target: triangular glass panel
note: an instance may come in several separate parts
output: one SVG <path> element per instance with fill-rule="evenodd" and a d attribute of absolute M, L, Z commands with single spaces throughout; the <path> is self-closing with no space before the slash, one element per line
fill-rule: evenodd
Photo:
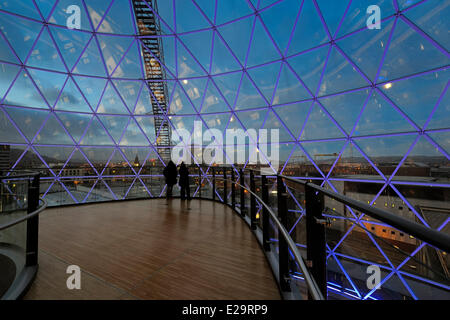
<path fill-rule="evenodd" d="M 249 15 L 254 12 L 252 10 L 245 1 L 235 0 L 227 0 L 225 1 L 221 0 L 217 1 L 217 5 L 216 12 L 217 12 L 216 23 L 217 25 L 225 23 L 243 16 Z"/>
<path fill-rule="evenodd" d="M 120 143 L 119 142 L 122 136 L 124 129 L 127 126 L 129 118 L 126 116 L 108 116 L 100 115 L 98 116 L 116 143 Z"/>
<path fill-rule="evenodd" d="M 136 120 L 144 132 L 146 136 L 150 141 L 153 145 L 155 143 L 156 139 L 156 132 L 159 132 L 159 127 L 155 132 L 155 118 L 146 116 L 147 117 L 135 117 Z M 163 123 L 166 120 L 162 120 Z"/>
<path fill-rule="evenodd" d="M 436 110 L 431 118 L 429 123 L 427 127 L 427 129 L 433 129 L 448 128 L 448 124 L 450 120 L 449 118 L 450 112 L 450 90 L 447 89 L 442 98 L 442 99 L 436 109 Z"/>
<path fill-rule="evenodd" d="M 342 56 L 334 46 L 330 54 L 319 92 L 319 97 L 328 94 L 345 91 L 351 89 L 368 86 L 368 83 L 356 69 L 350 63 L 346 58 Z"/>
<path fill-rule="evenodd" d="M 107 76 L 97 42 L 97 41 L 94 35 L 90 41 L 86 49 L 82 55 L 80 59 L 74 68 L 72 73 L 76 73 L 84 75 L 98 76 L 105 77 Z"/>
<path fill-rule="evenodd" d="M 49 34 L 48 28 L 44 28 L 31 53 L 27 61 L 27 65 L 42 68 L 65 72 L 67 71 L 63 63 L 52 39 Z"/>
<path fill-rule="evenodd" d="M 155 100 L 152 94 L 152 93 L 144 83 L 142 90 L 141 90 L 134 110 L 134 114 L 141 115 L 148 115 L 153 114 L 153 104 L 155 104 L 157 108 L 158 112 L 162 107 L 161 103 L 165 102 L 163 101 L 159 101 L 159 107 Z M 129 109 L 132 110 L 134 109 Z"/>
<path fill-rule="evenodd" d="M 236 95 L 242 76 L 242 72 L 235 72 L 213 77 L 213 80 L 222 94 L 225 98 L 230 106 L 234 106 Z"/>
<path fill-rule="evenodd" d="M 13 62 L 11 63 L 19 64 L 20 62 L 16 57 L 14 53 L 11 49 L 7 43 L 1 35 L 1 32 L 0 35 L 0 60 L 8 62 Z"/>
<path fill-rule="evenodd" d="M 288 55 L 298 53 L 325 43 L 329 41 L 326 31 L 318 13 L 312 1 L 305 1 L 303 4 L 301 13 L 296 26 L 288 51 Z"/>
<path fill-rule="evenodd" d="M 209 23 L 194 4 L 191 1 L 187 2 L 183 0 L 174 0 L 176 11 L 175 9 L 176 21 L 176 32 L 181 33 L 208 28 L 211 26 Z"/>
<path fill-rule="evenodd" d="M 355 129 L 354 135 L 366 135 L 383 134 L 401 132 L 415 131 L 414 127 L 388 102 L 376 91 L 374 91 L 363 112 Z"/>
<path fill-rule="evenodd" d="M 53 172 L 58 175 L 73 152 L 75 148 L 71 147 L 63 147 L 61 146 L 56 148 L 52 146 L 53 147 L 45 146 L 35 146 L 35 149 L 39 154 L 45 161 L 48 166 L 51 167 Z"/>
<path fill-rule="evenodd" d="M 202 115 L 201 117 L 203 120 L 206 127 L 206 128 L 211 129 L 217 129 L 225 133 L 225 131 L 227 127 L 230 120 L 231 114 L 229 113 L 218 113 L 220 114 Z"/>
<path fill-rule="evenodd" d="M 87 99 L 92 109 L 92 110 L 96 110 L 105 87 L 108 81 L 105 79 L 91 77 L 73 76 L 73 78 L 77 84 L 85 98 Z"/>
<path fill-rule="evenodd" d="M 149 194 L 146 190 L 146 188 L 142 184 L 140 179 L 138 178 L 136 178 L 133 184 L 132 184 L 128 190 L 126 196 L 125 194 L 125 199 L 132 199 L 141 198 L 145 198 L 149 196 Z"/>
<path fill-rule="evenodd" d="M 348 6 L 348 1 L 334 1 L 330 2 L 325 0 L 318 0 L 317 3 L 319 7 L 326 24 L 331 35 L 334 36 L 341 21 L 344 17 L 344 15 Z"/>
<path fill-rule="evenodd" d="M 64 168 L 63 166 L 57 176 L 87 176 L 91 175 L 96 174 L 91 165 L 85 157 L 80 151 L 79 149 L 74 149 L 69 155 L 70 158 L 67 158 L 67 161 L 64 162 Z"/>
<path fill-rule="evenodd" d="M 100 103 L 97 110 L 97 113 L 116 114 L 128 114 L 130 113 L 120 97 L 117 93 L 114 87 L 111 82 L 109 82 L 104 93 Z"/>
<path fill-rule="evenodd" d="M 19 67 L 13 65 L 5 64 L 0 64 L 0 76 L 2 80 L 1 82 L 0 80 L 0 102 L 2 101 L 3 97 L 18 73 L 20 69 Z"/>
<path fill-rule="evenodd" d="M 361 30 L 367 28 L 367 21 L 370 15 L 367 12 L 367 8 L 372 5 L 376 5 L 380 8 L 381 18 L 382 20 L 394 14 L 396 10 L 395 9 L 392 1 L 380 0 L 372 1 L 374 0 L 360 0 L 357 2 L 353 2 L 351 3 L 346 15 L 341 23 L 341 26 L 338 32 L 338 37 L 345 35 L 357 30 Z M 385 28 L 386 22 L 381 21 L 381 29 Z M 370 31 L 373 31 L 373 36 L 376 36 L 376 33 L 381 31 L 375 29 Z"/>
<path fill-rule="evenodd" d="M 98 35 L 97 37 L 105 62 L 109 75 L 111 75 L 116 69 L 122 58 L 134 42 L 134 39 L 127 37 L 122 37 L 106 35 Z"/>
<path fill-rule="evenodd" d="M 66 129 L 75 141 L 78 143 L 85 131 L 92 117 L 91 115 L 87 114 L 79 114 L 71 112 L 55 112 L 55 113 L 61 121 Z"/>
<path fill-rule="evenodd" d="M 194 105 L 197 110 L 201 110 L 203 98 L 207 83 L 208 82 L 206 78 L 199 78 L 197 79 L 185 79 L 180 81 L 181 84 L 190 100 Z M 209 80 L 208 89 L 209 90 L 212 85 L 210 81 Z"/>
<path fill-rule="evenodd" d="M 49 26 L 49 29 L 52 34 L 54 39 L 65 62 L 70 71 L 74 66 L 81 54 L 84 48 L 85 48 L 92 36 L 90 33 L 82 32 L 72 29 L 67 29 L 51 26 Z"/>
<path fill-rule="evenodd" d="M 42 24 L 32 21 L 32 20 L 20 18 L 16 16 L 12 16 L 6 13 L 0 12 L 0 29 L 1 31 L 8 41 L 21 61 L 24 62 L 28 55 L 42 27 Z M 0 37 L 0 40 L 3 41 L 3 37 Z"/>
<path fill-rule="evenodd" d="M 266 107 L 267 103 L 259 93 L 254 85 L 251 81 L 246 73 L 244 72 L 243 77 L 239 91 L 237 100 L 235 110 L 241 110 L 245 109 L 261 107 Z"/>
<path fill-rule="evenodd" d="M 135 118 L 131 118 L 130 120 L 127 128 L 123 135 L 122 139 L 120 141 L 120 145 L 125 146 L 144 146 L 149 145 L 149 143 L 144 134 L 134 119 Z"/>
<path fill-rule="evenodd" d="M 93 146 L 104 145 L 114 145 L 114 143 L 106 132 L 104 128 L 97 118 L 98 117 L 93 117 L 88 129 L 87 130 L 85 134 L 80 143 L 82 145 L 89 145 Z"/>
<path fill-rule="evenodd" d="M 353 145 L 353 142 L 349 142 L 346 146 L 341 155 L 332 172 L 329 176 L 331 177 L 352 174 L 378 175 L 378 174 L 373 167 L 367 160 L 359 151 L 358 148 Z"/>
<path fill-rule="evenodd" d="M 444 47 L 448 52 L 450 48 L 450 42 L 444 30 L 448 29 L 448 23 L 445 22 L 449 13 L 449 8 L 446 3 L 438 0 L 432 0 L 421 4 L 414 8 L 405 12 L 405 16 L 414 23 L 427 34 L 431 36 L 434 40 Z M 428 14 L 424 14 L 425 11 Z"/>
<path fill-rule="evenodd" d="M 0 110 L 0 128 L 1 126 L 0 135 L 0 142 L 17 143 L 26 143 L 26 142 L 11 123 L 5 114 L 3 110 Z"/>
<path fill-rule="evenodd" d="M 229 111 L 230 109 L 211 80 L 209 80 L 208 83 L 207 90 L 206 90 L 201 111 L 202 113 L 223 112 Z"/>
<path fill-rule="evenodd" d="M 130 111 L 135 109 L 135 106 L 142 87 L 144 85 L 142 81 L 115 80 L 112 80 L 113 83 L 120 95 L 122 97 Z"/>
<path fill-rule="evenodd" d="M 175 51 L 176 53 L 175 46 L 176 39 L 175 37 L 171 37 L 167 36 L 169 37 L 162 37 L 161 41 L 164 52 L 164 56 L 163 59 L 159 58 L 158 58 L 161 63 L 163 64 L 162 67 L 166 72 L 165 73 L 166 79 L 174 77 L 177 75 L 177 65 L 175 57 Z M 147 52 L 149 48 L 148 49 L 144 47 L 144 48 Z M 153 55 L 152 56 L 154 59 Z"/>
<path fill-rule="evenodd" d="M 122 62 L 121 62 L 112 75 L 113 77 L 118 78 L 138 79 L 145 78 L 145 76 L 143 73 L 143 67 L 140 48 L 138 45 L 139 41 L 134 41 L 128 51 L 123 58 Z"/>
<path fill-rule="evenodd" d="M 272 108 L 276 114 L 277 113 L 281 120 L 288 129 L 295 139 L 297 139 L 299 135 L 304 123 L 310 107 L 311 107 L 311 102 L 302 102 L 298 103 L 282 106 Z"/>
<path fill-rule="evenodd" d="M 135 23 L 134 18 L 131 13 L 130 2 L 124 1 L 114 1 L 111 6 L 97 30 L 99 32 L 105 33 L 124 34 L 133 35 L 135 32 L 134 25 Z M 95 15 L 91 9 L 91 11 L 91 17 Z"/>
<path fill-rule="evenodd" d="M 288 154 L 283 157 L 279 157 L 286 159 L 283 168 L 282 174 L 284 175 L 298 177 L 323 177 L 320 173 L 304 152 L 298 145 L 294 144 L 286 145 L 287 146 L 291 146 L 283 153 Z"/>
<path fill-rule="evenodd" d="M 211 74 L 217 74 L 224 73 L 241 69 L 241 67 L 232 54 L 226 46 L 220 37 L 216 33 L 214 36 L 214 46 L 212 54 Z"/>
<path fill-rule="evenodd" d="M 369 93 L 369 89 L 365 89 L 343 94 L 326 97 L 319 100 L 320 102 L 339 124 L 348 134 L 350 134 L 363 107 L 365 102 L 368 100 Z"/>
<path fill-rule="evenodd" d="M 386 46 L 388 42 L 390 33 L 393 26 L 393 20 L 389 23 L 386 22 L 382 29 L 378 31 L 374 35 L 374 30 L 366 29 L 353 35 L 350 37 L 340 40 L 337 44 L 358 66 L 366 75 L 371 81 L 374 81 L 380 66 L 383 55 L 386 50 Z"/>
<path fill-rule="evenodd" d="M 5 109 L 15 123 L 26 137 L 31 141 L 32 141 L 37 132 L 41 127 L 43 123 L 47 117 L 50 112 L 42 110 L 26 109 L 5 107 Z"/>
<path fill-rule="evenodd" d="M 279 130 L 278 131 L 279 137 L 279 141 L 282 142 L 286 142 L 295 141 L 297 137 L 293 137 L 285 127 L 283 123 L 277 116 L 273 111 L 269 111 L 268 114 L 267 118 L 265 121 L 264 125 L 264 129 L 268 129 L 268 137 L 270 136 L 269 134 L 271 129 Z"/>
<path fill-rule="evenodd" d="M 260 67 L 249 69 L 247 71 L 250 76 L 253 80 L 258 88 L 263 94 L 268 101 L 272 101 L 273 93 L 274 95 L 275 86 L 277 82 L 281 67 L 281 63 L 276 61 L 275 63 L 271 63 L 264 65 Z"/>
<path fill-rule="evenodd" d="M 407 75 L 413 74 L 443 66 L 448 65 L 448 57 L 422 36 L 413 29 L 401 19 L 398 19 L 392 39 L 380 75 L 387 79 L 395 79 Z"/>
<path fill-rule="evenodd" d="M 391 98 L 396 105 L 404 112 L 417 124 L 423 128 L 440 97 L 442 93 L 445 89 L 450 75 L 450 70 L 444 70 L 438 71 L 417 77 L 409 78 L 404 80 L 386 84 L 380 87 L 387 96 Z M 446 104 L 443 100 L 440 102 Z"/>
<path fill-rule="evenodd" d="M 276 4 L 269 9 L 261 12 L 261 17 L 268 29 L 276 43 L 281 52 L 285 52 L 292 32 L 297 15 L 301 6 L 300 2 L 296 0 L 286 0 Z M 281 20 L 284 23 L 280 23 Z"/>
<path fill-rule="evenodd" d="M 55 110 L 61 110 L 90 113 L 92 110 L 87 103 L 76 86 L 71 77 L 69 77 L 65 85 L 64 89 L 63 89 L 55 106 Z"/>
<path fill-rule="evenodd" d="M 84 147 L 81 149 L 84 154 L 88 160 L 91 166 L 94 167 L 97 172 L 97 174 L 101 174 L 113 154 L 115 149 L 110 147 L 106 147 L 101 148 L 95 147 Z"/>
<path fill-rule="evenodd" d="M 36 108 L 49 109 L 47 104 L 36 87 L 33 83 L 28 73 L 23 69 L 20 74 L 16 79 L 16 80 L 4 99 L 3 103 L 8 105 L 25 106 L 30 106 Z"/>
<path fill-rule="evenodd" d="M 440 132 L 429 132 L 427 133 L 440 147 L 444 149 L 445 152 L 447 152 L 447 154 L 450 154 L 450 131 L 444 131 Z"/>
<path fill-rule="evenodd" d="M 178 78 L 197 77 L 206 75 L 207 70 L 202 69 L 202 67 L 195 59 L 189 51 L 190 51 L 189 47 L 184 45 L 178 40 L 176 44 L 177 60 L 177 72 Z"/>
<path fill-rule="evenodd" d="M 126 172 L 129 173 L 128 169 L 130 168 L 130 165 L 127 160 L 123 156 L 119 148 L 115 148 L 113 153 L 111 157 L 110 156 L 107 166 L 107 168 L 112 169 L 116 168 L 119 169 L 115 172 L 112 173 L 114 174 L 123 174 L 125 168 Z"/>
<path fill-rule="evenodd" d="M 393 170 L 399 163 L 415 140 L 417 135 L 413 134 L 411 135 L 406 135 L 392 136 L 358 139 L 354 139 L 354 141 L 384 175 L 388 175 L 392 174 Z"/>
<path fill-rule="evenodd" d="M 311 96 L 296 76 L 286 64 L 283 64 L 278 82 L 278 85 L 274 96 L 273 103 L 275 105 L 304 100 L 311 98 Z"/>
<path fill-rule="evenodd" d="M 240 60 L 241 64 L 245 63 L 247 53 L 253 26 L 254 21 L 254 17 L 250 17 L 241 19 L 233 23 L 223 25 L 218 28 L 218 31 L 238 59 Z M 219 41 L 217 34 L 215 41 Z"/>
<path fill-rule="evenodd" d="M 306 85 L 312 93 L 316 94 L 318 87 L 328 54 L 329 49 L 328 45 L 323 47 L 319 48 L 288 59 L 287 61 L 294 71 L 301 79 Z"/>
<path fill-rule="evenodd" d="M 136 172 L 138 172 L 142 167 L 145 163 L 149 150 L 147 147 L 143 148 L 138 148 L 123 147 L 121 150 L 127 159 L 130 164 L 132 165 Z"/>
<path fill-rule="evenodd" d="M 186 95 L 180 83 L 177 83 L 175 86 L 174 91 L 172 95 L 172 99 L 169 108 L 169 113 L 172 114 L 196 114 L 197 112 L 194 108 L 192 104 Z"/>
<path fill-rule="evenodd" d="M 277 50 L 275 45 L 268 35 L 260 20 L 256 17 L 252 40 L 251 41 L 249 52 L 246 63 L 247 66 L 253 66 L 262 64 L 271 61 L 278 60 L 281 58 L 279 53 Z M 261 52 L 265 52 L 262 56 Z"/>
<path fill-rule="evenodd" d="M 327 175 L 338 158 L 342 150 L 345 145 L 345 141 L 334 141 L 330 142 L 327 141 L 323 142 L 302 143 L 304 148 L 309 155 L 324 174 Z"/>
<path fill-rule="evenodd" d="M 265 120 L 267 116 L 268 110 L 264 109 L 259 109 L 261 110 L 244 111 L 235 113 L 235 116 L 237 116 L 242 124 L 242 125 L 246 131 L 252 129 L 256 131 L 258 134 L 258 130 L 262 128 L 264 121 Z M 229 129 L 234 128 L 232 124 L 236 123 L 234 122 L 236 121 L 232 121 L 229 126 Z"/>
<path fill-rule="evenodd" d="M 80 26 L 82 30 L 92 31 L 88 15 L 85 10 L 85 6 L 83 4 L 82 0 L 59 0 L 56 5 L 56 7 L 53 11 L 51 17 L 49 18 L 49 22 L 60 26 L 66 26 L 68 18 L 71 15 L 66 12 L 70 5 L 74 5 L 80 8 L 80 18 L 81 26 Z M 57 28 L 63 31 L 76 32 L 76 29 L 67 29 Z M 39 6 L 39 2 L 44 2 L 42 1 L 37 1 Z"/>
<path fill-rule="evenodd" d="M 67 134 L 64 129 L 55 117 L 52 112 L 49 117 L 44 126 L 36 136 L 33 143 L 41 144 L 64 145 L 73 145 L 74 141 Z"/>
<path fill-rule="evenodd" d="M 97 180 L 96 184 L 94 185 L 89 194 L 84 201 L 85 203 L 107 201 L 116 200 L 116 199 L 104 182 L 103 180 Z"/>
<path fill-rule="evenodd" d="M 33 148 L 28 148 L 18 161 L 15 166 L 14 169 L 19 170 L 23 169 L 28 170 L 31 168 L 35 169 L 33 170 L 41 169 L 45 172 L 43 176 L 47 176 L 52 175 L 50 171 L 47 167 L 33 150 Z M 22 147 L 14 146 L 14 150 L 16 148 L 20 150 L 22 149 Z"/>
<path fill-rule="evenodd" d="M 316 102 L 313 107 L 303 131 L 301 135 L 300 140 L 312 140 L 343 137 L 345 136 L 319 105 Z M 324 127 L 327 130 L 323 130 Z"/>
<path fill-rule="evenodd" d="M 84 0 L 85 3 L 94 28 L 94 31 L 98 29 L 99 25 L 102 21 L 109 8 L 112 3 L 110 2 L 101 2 L 94 0 Z"/>
<path fill-rule="evenodd" d="M 197 60 L 203 67 L 203 68 L 209 72 L 210 66 L 210 62 L 212 45 L 213 33 L 210 29 L 206 31 L 200 31 L 183 35 L 180 36 L 181 41 L 187 46 Z M 192 17 L 188 18 L 192 20 Z"/>
<path fill-rule="evenodd" d="M 5 11 L 14 13 L 31 18 L 36 20 L 40 20 L 41 18 L 39 14 L 39 12 L 33 2 L 35 2 L 32 0 L 24 0 L 20 1 L 3 1 L 0 5 L 0 9 L 4 10 Z"/>
<path fill-rule="evenodd" d="M 39 89 L 51 107 L 55 106 L 56 99 L 58 98 L 64 84 L 65 84 L 67 76 L 63 74 L 52 72 L 48 72 L 37 69 L 33 69 L 29 68 L 31 69 L 27 69 L 32 78 Z"/>

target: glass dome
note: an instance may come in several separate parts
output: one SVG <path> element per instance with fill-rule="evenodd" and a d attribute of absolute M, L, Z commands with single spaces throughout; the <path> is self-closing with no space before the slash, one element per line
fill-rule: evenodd
<path fill-rule="evenodd" d="M 196 122 L 205 129 L 279 129 L 279 167 L 271 169 L 296 177 L 312 179 L 326 187 L 341 192 L 343 183 L 359 188 L 359 184 L 371 185 L 368 200 L 373 206 L 380 195 L 391 197 L 417 215 L 415 190 L 425 185 L 436 187 L 441 193 L 449 194 L 450 103 L 448 91 L 450 38 L 448 38 L 450 1 L 376 0 L 344 1 L 320 0 L 180 0 L 167 1 L 97 0 L 2 0 L 0 4 L 0 141 L 10 161 L 1 170 L 38 169 L 45 171 L 42 194 L 54 205 L 143 196 L 160 196 L 159 191 L 153 191 L 148 179 L 161 174 L 148 168 L 165 165 L 181 128 L 193 133 Z M 375 4 L 380 11 L 380 29 L 368 24 L 374 11 L 367 10 Z M 245 147 L 262 149 L 255 139 L 247 139 Z M 204 175 L 215 160 L 205 164 Z"/>

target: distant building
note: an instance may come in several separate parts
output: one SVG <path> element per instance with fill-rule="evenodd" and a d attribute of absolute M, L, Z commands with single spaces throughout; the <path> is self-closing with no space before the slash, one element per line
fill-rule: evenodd
<path fill-rule="evenodd" d="M 7 171 L 10 167 L 10 156 L 11 152 L 10 145 L 0 145 L 0 173 Z"/>

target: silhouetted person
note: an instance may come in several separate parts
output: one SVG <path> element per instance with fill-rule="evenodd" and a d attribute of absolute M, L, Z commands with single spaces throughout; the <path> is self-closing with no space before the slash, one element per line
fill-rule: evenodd
<path fill-rule="evenodd" d="M 164 167 L 163 173 L 167 187 L 166 197 L 168 198 L 172 196 L 173 184 L 174 186 L 177 182 L 177 169 L 175 164 L 171 161 L 170 160 L 165 168 Z"/>
<path fill-rule="evenodd" d="M 183 200 L 187 197 L 188 200 L 190 200 L 190 196 L 189 177 L 189 173 L 188 169 L 184 163 L 185 162 L 182 162 L 179 169 L 179 173 L 180 177 L 179 181 L 179 185 L 181 188 L 180 193 L 182 201 Z"/>

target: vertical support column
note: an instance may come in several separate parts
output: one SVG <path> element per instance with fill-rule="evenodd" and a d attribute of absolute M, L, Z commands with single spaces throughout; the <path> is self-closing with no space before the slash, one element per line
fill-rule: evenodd
<path fill-rule="evenodd" d="M 279 230 L 279 276 L 280 286 L 283 291 L 291 291 L 290 286 L 288 281 L 289 277 L 289 249 L 286 241 Z M 287 199 L 286 192 L 284 184 L 282 177 L 277 175 L 277 189 L 278 211 L 278 217 L 280 221 L 285 229 L 287 225 Z"/>
<path fill-rule="evenodd" d="M 235 185 L 235 175 L 234 168 L 232 168 L 231 175 L 231 203 L 232 209 L 235 209 L 236 204 Z"/>
<path fill-rule="evenodd" d="M 250 210 L 251 228 L 252 230 L 256 230 L 256 199 L 253 193 L 257 192 L 256 191 L 255 183 L 254 172 L 253 170 L 250 170 L 250 189 L 252 193 L 250 195 Z"/>
<path fill-rule="evenodd" d="M 215 192 L 216 188 L 215 173 L 215 168 L 213 167 L 211 168 L 212 172 L 212 178 L 213 182 L 212 191 L 212 200 L 215 200 L 216 196 Z"/>
<path fill-rule="evenodd" d="M 36 266 L 38 263 L 38 241 L 39 221 L 39 217 L 38 215 L 27 220 L 27 227 L 26 250 L 26 266 Z M 37 210 L 39 206 L 39 196 L 40 180 L 40 176 L 38 173 L 29 184 L 28 189 L 28 206 L 27 213 L 29 214 Z"/>
<path fill-rule="evenodd" d="M 240 187 L 240 206 L 241 216 L 244 217 L 245 215 L 245 199 L 244 188 L 242 187 Z M 244 186 L 244 179 L 245 181 L 244 174 L 242 167 L 239 171 L 240 178 L 239 181 L 242 186 Z"/>
<path fill-rule="evenodd" d="M 202 181 L 201 168 L 199 165 L 198 170 L 198 177 L 199 185 L 199 189 L 198 193 L 200 198 L 201 198 L 202 188 Z"/>
<path fill-rule="evenodd" d="M 223 180 L 224 185 L 223 186 L 224 190 L 223 197 L 223 203 L 226 204 L 227 204 L 228 191 L 227 184 L 228 183 L 227 180 L 226 168 L 223 168 L 223 176 L 224 182 Z"/>
<path fill-rule="evenodd" d="M 326 250 L 325 227 L 321 222 L 323 218 L 322 214 L 324 209 L 324 198 L 323 194 L 318 192 L 307 183 L 305 187 L 306 203 L 306 229 L 307 251 L 307 258 L 308 266 L 310 267 L 312 275 L 316 281 L 319 288 L 325 298 L 327 297 L 327 282 L 326 259 Z"/>
<path fill-rule="evenodd" d="M 263 247 L 265 251 L 270 251 L 270 243 L 269 230 L 270 224 L 269 226 L 270 220 L 269 213 L 266 207 L 264 205 L 262 210 L 263 228 Z M 262 174 L 261 178 L 262 190 L 262 201 L 266 204 L 268 204 L 269 198 L 268 187 L 267 176 Z"/>

